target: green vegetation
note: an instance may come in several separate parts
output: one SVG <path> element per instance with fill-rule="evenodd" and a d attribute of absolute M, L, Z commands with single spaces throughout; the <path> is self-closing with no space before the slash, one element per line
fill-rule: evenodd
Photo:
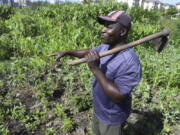
<path fill-rule="evenodd" d="M 180 108 L 179 84 L 180 76 L 180 63 L 178 63 L 180 59 L 179 34 L 180 25 L 179 20 L 161 20 L 161 12 L 143 10 L 137 7 L 130 9 L 126 5 L 112 2 L 106 3 L 77 4 L 69 3 L 54 5 L 45 4 L 40 7 L 21 9 L 13 9 L 7 6 L 0 6 L 0 72 L 0 134 L 4 135 L 17 134 L 38 134 L 55 135 L 76 134 L 74 129 L 89 127 L 92 114 L 91 87 L 91 74 L 86 65 L 84 64 L 74 67 L 67 66 L 67 60 L 75 58 L 67 57 L 56 63 L 53 58 L 49 58 L 47 54 L 61 50 L 74 49 L 92 48 L 100 44 L 99 34 L 102 27 L 96 21 L 96 16 L 101 15 L 105 15 L 114 10 L 124 10 L 128 12 L 133 20 L 133 28 L 130 32 L 130 36 L 129 41 L 133 41 L 161 30 L 163 27 L 167 27 L 172 31 L 170 37 L 169 43 L 163 52 L 159 54 L 150 47 L 151 43 L 146 43 L 146 46 L 140 46 L 135 49 L 141 60 L 143 73 L 141 83 L 133 90 L 133 109 L 135 114 L 138 114 L 135 121 L 128 121 L 124 131 L 131 135 L 142 135 L 145 133 L 148 135 L 169 135 L 175 133 L 179 124 Z M 87 128 L 88 135 L 92 131 Z"/>
<path fill-rule="evenodd" d="M 59 117 L 63 118 L 64 119 L 62 123 L 64 124 L 61 126 L 61 127 L 62 130 L 65 131 L 63 130 L 67 131 L 65 130 L 69 131 L 73 129 L 73 124 L 71 120 L 64 111 L 61 105 L 57 104 L 56 103 L 55 111 Z"/>

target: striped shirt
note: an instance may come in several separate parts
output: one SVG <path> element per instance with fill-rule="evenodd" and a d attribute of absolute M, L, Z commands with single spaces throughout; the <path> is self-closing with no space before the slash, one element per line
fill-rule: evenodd
<path fill-rule="evenodd" d="M 107 78 L 113 82 L 119 89 L 121 93 L 129 95 L 120 103 L 116 103 L 112 101 L 110 97 L 106 95 L 97 81 L 95 77 L 96 76 L 93 76 L 92 83 L 92 88 L 94 108 L 94 112 L 97 118 L 101 121 L 109 125 L 116 125 L 124 123 L 128 117 L 131 111 L 131 104 L 132 100 L 131 93 L 133 89 L 139 82 L 141 78 L 141 65 L 138 57 L 133 50 L 133 49 L 129 48 L 114 54 L 103 57 L 100 60 L 100 68 Z M 92 49 L 98 53 L 102 52 L 107 51 L 109 47 L 110 46 L 106 44 L 102 44 Z"/>

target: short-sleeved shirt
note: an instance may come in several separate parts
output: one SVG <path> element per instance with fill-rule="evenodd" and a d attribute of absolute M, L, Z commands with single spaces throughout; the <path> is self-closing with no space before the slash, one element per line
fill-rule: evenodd
<path fill-rule="evenodd" d="M 135 53 L 132 48 L 129 48 L 114 54 L 103 57 L 100 60 L 100 68 L 101 70 L 109 80 L 113 82 L 119 89 L 120 93 L 125 94 L 127 94 L 127 97 L 123 99 L 120 103 L 117 103 L 113 102 L 111 98 L 105 94 L 100 85 L 97 81 L 95 77 L 96 76 L 93 76 L 92 83 L 92 88 L 94 108 L 94 112 L 96 117 L 101 121 L 109 125 L 116 125 L 124 123 L 128 117 L 131 111 L 131 106 L 132 98 L 131 93 L 133 89 L 139 82 L 141 78 L 141 65 L 138 57 Z M 105 44 L 102 44 L 92 49 L 93 50 L 99 53 L 102 52 L 106 51 L 109 49 L 109 45 Z"/>

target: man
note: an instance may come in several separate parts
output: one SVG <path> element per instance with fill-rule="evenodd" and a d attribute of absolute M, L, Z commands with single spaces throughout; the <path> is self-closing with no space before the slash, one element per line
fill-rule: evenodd
<path fill-rule="evenodd" d="M 131 27 L 131 20 L 129 16 L 123 11 L 113 11 L 107 16 L 102 16 L 96 17 L 99 23 L 104 25 L 101 36 L 102 40 L 102 44 L 93 49 L 75 50 L 71 50 L 63 51 L 51 54 L 48 56 L 57 56 L 57 60 L 66 55 L 74 56 L 80 58 L 85 57 L 87 61 L 90 70 L 94 76 L 92 82 L 92 87 L 94 108 L 93 127 L 93 131 L 95 135 L 122 135 L 122 125 L 128 117 L 131 111 L 131 92 L 135 86 L 139 83 L 141 76 L 141 65 L 139 60 L 137 56 L 131 48 L 123 50 L 123 51 L 104 57 L 100 59 L 98 53 L 126 44 L 126 40 L 128 36 L 128 32 Z"/>

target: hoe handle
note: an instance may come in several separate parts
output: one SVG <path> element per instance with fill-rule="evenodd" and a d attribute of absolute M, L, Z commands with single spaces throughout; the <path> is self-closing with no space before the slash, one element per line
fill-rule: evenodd
<path fill-rule="evenodd" d="M 132 43 L 128 43 L 124 45 L 122 45 L 120 46 L 104 52 L 99 53 L 99 56 L 102 57 L 115 53 L 116 53 L 122 50 L 132 47 L 142 44 L 149 41 L 163 36 L 167 36 L 169 35 L 169 31 L 166 29 L 161 30 L 163 31 L 150 35 L 136 41 L 130 42 Z M 71 65 L 75 65 L 83 63 L 87 62 L 86 61 L 86 59 L 85 58 L 81 58 L 81 59 L 74 60 L 72 61 L 68 61 L 68 64 Z"/>

